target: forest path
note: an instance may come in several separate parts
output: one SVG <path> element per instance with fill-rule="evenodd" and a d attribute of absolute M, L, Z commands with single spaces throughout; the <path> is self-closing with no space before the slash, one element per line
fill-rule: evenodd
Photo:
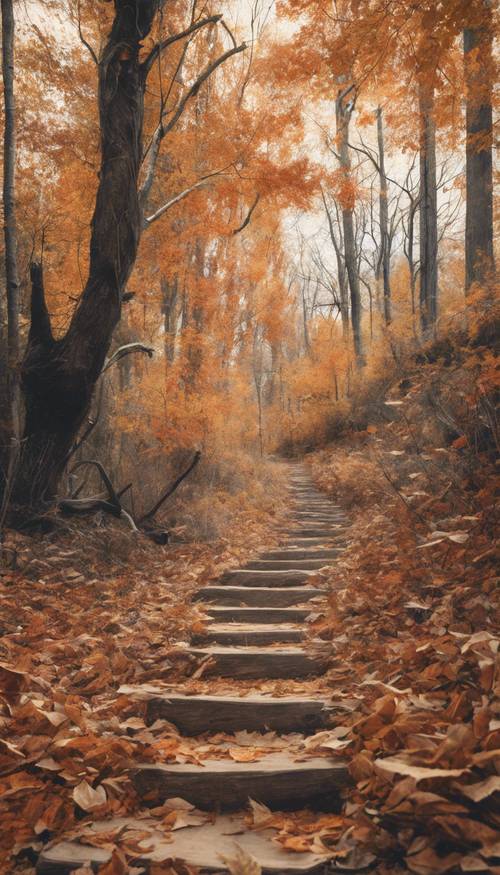
<path fill-rule="evenodd" d="M 320 607 L 326 594 L 317 570 L 333 563 L 341 550 L 342 529 L 347 525 L 342 510 L 316 489 L 304 465 L 289 464 L 291 506 L 281 548 L 265 552 L 242 568 L 228 572 L 214 584 L 202 588 L 196 595 L 209 619 L 203 632 L 193 634 L 188 652 L 206 662 L 204 676 L 234 680 L 234 689 L 219 695 L 189 695 L 188 689 L 151 697 L 147 704 L 148 723 L 163 719 L 175 725 L 185 738 L 214 733 L 230 734 L 227 758 L 208 758 L 202 762 L 138 763 L 129 772 L 138 794 L 148 807 L 139 816 L 92 824 L 95 831 L 115 829 L 150 831 L 149 849 L 137 855 L 146 872 L 155 861 L 177 860 L 207 872 L 227 872 L 222 859 L 233 859 L 241 853 L 254 859 L 264 873 L 325 872 L 325 856 L 320 853 L 286 853 L 273 839 L 274 829 L 249 830 L 244 821 L 249 798 L 275 811 L 309 809 L 328 813 L 339 809 L 341 789 L 350 781 L 344 762 L 307 750 L 306 737 L 330 725 L 327 697 L 304 693 L 282 695 L 283 679 L 301 680 L 321 675 L 326 667 L 313 640 L 308 636 L 307 618 Z M 45 875 L 62 875 L 84 865 L 97 868 L 110 858 L 110 850 L 64 841 L 42 853 L 36 870 Z M 170 800 L 179 798 L 212 816 L 200 816 L 198 824 L 171 832 L 163 823 Z M 261 683 L 266 692 L 249 692 L 237 684 L 243 680 Z M 157 807 L 166 804 L 161 816 Z"/>

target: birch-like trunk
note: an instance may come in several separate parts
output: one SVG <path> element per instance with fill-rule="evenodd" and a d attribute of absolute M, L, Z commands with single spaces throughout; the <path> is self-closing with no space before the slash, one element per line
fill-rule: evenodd
<path fill-rule="evenodd" d="M 426 85 L 421 85 L 419 93 L 420 127 L 420 193 L 419 208 L 420 230 L 420 317 L 422 333 L 427 336 L 435 325 L 437 315 L 438 268 L 437 263 L 438 246 L 437 223 L 436 145 L 433 90 Z"/>
<path fill-rule="evenodd" d="M 361 322 L 361 299 L 354 225 L 353 207 L 342 203 L 342 216 L 344 251 L 344 261 L 348 279 L 350 296 L 351 324 L 355 354 L 358 366 L 362 366 L 364 362 Z M 346 100 L 346 96 L 341 94 L 336 101 L 336 123 L 340 164 L 342 170 L 348 181 L 351 176 L 351 168 L 349 144 L 349 127 L 352 110 L 351 102 Z"/>
<path fill-rule="evenodd" d="M 378 107 L 376 112 L 377 124 L 378 159 L 379 175 L 379 213 L 380 235 L 380 262 L 383 284 L 383 304 L 384 318 L 386 325 L 390 324 L 392 317 L 391 307 L 390 262 L 389 218 L 388 207 L 388 182 L 385 169 L 385 151 L 382 108 Z"/>
<path fill-rule="evenodd" d="M 20 407 L 18 371 L 20 346 L 19 323 L 19 296 L 20 290 L 17 257 L 16 196 L 15 182 L 16 160 L 16 113 L 14 88 L 15 72 L 15 23 L 12 0 L 1 0 L 2 31 L 2 62 L 4 117 L 3 160 L 3 222 L 5 253 L 5 294 L 1 291 L 0 314 L 0 524 L 4 514 L 18 460 L 20 429 Z"/>

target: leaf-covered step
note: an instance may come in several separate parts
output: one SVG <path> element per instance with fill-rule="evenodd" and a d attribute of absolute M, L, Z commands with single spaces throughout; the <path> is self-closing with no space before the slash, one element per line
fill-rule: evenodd
<path fill-rule="evenodd" d="M 222 606 L 206 604 L 204 609 L 207 614 L 213 619 L 220 622 L 234 622 L 264 624 L 285 623 L 298 623 L 305 622 L 313 607 L 297 608 L 292 607 L 276 608 L 263 607 L 265 608 L 230 606 Z"/>
<path fill-rule="evenodd" d="M 331 563 L 326 558 L 294 557 L 292 556 L 288 558 L 267 560 L 261 559 L 249 562 L 245 569 L 260 571 L 310 571 L 317 570 Z M 333 554 L 331 559 L 335 558 L 339 552 Z"/>
<path fill-rule="evenodd" d="M 220 645 L 202 647 L 190 647 L 189 652 L 198 659 L 211 658 L 204 675 L 212 675 L 241 679 L 303 678 L 323 673 L 325 669 L 325 663 L 319 658 L 311 656 L 306 650 L 299 647 L 288 646 L 264 647 L 224 647 Z"/>
<path fill-rule="evenodd" d="M 205 810 L 228 811 L 244 808 L 250 798 L 278 810 L 295 810 L 306 807 L 322 810 L 337 810 L 341 801 L 340 791 L 349 784 L 349 774 L 346 764 L 318 757 L 298 762 L 285 752 L 271 754 L 258 761 L 240 763 L 229 760 L 204 760 L 203 765 L 189 764 L 145 764 L 133 768 L 130 774 L 139 796 L 150 801 L 162 801 L 175 797 L 181 797 L 197 807 Z"/>
<path fill-rule="evenodd" d="M 261 554 L 260 561 L 265 560 L 276 560 L 280 561 L 291 560 L 304 560 L 335 559 L 342 551 L 340 547 L 332 548 L 315 548 L 313 545 L 310 549 L 298 548 L 288 548 L 278 549 Z"/>
<path fill-rule="evenodd" d="M 234 732 L 242 730 L 253 731 L 264 731 L 269 730 L 307 733 L 327 725 L 329 712 L 323 700 L 294 696 L 274 698 L 266 695 L 226 696 L 207 695 L 187 696 L 171 693 L 151 698 L 146 705 L 147 722 L 151 723 L 158 718 L 167 720 L 177 726 L 183 734 L 196 736 L 206 732 L 217 731 Z"/>
<path fill-rule="evenodd" d="M 304 603 L 320 597 L 326 595 L 327 591 L 310 586 L 300 587 L 287 587 L 281 588 L 277 586 L 272 587 L 228 586 L 208 586 L 199 590 L 194 597 L 196 601 L 214 602 L 223 605 L 245 605 L 264 608 L 281 607 L 287 607 Z"/>
<path fill-rule="evenodd" d="M 247 858 L 253 859 L 264 875 L 293 875 L 319 873 L 324 870 L 325 857 L 314 853 L 291 854 L 284 851 L 273 839 L 274 831 L 250 830 L 246 827 L 244 814 L 222 815 L 208 819 L 206 823 L 168 832 L 164 824 L 145 813 L 140 817 L 118 818 L 93 823 L 92 828 L 96 833 L 144 833 L 149 837 L 141 844 L 144 849 L 138 856 L 136 862 L 147 874 L 154 868 L 159 871 L 158 861 L 172 859 L 181 861 L 204 875 L 208 873 L 228 873 L 229 869 L 223 863 L 221 857 L 232 861 L 238 856 L 238 846 Z M 42 852 L 37 865 L 37 875 L 66 875 L 78 868 L 89 867 L 96 871 L 110 861 L 112 852 L 106 848 L 80 844 L 75 841 L 63 841 Z"/>
<path fill-rule="evenodd" d="M 195 634 L 191 637 L 191 644 L 203 644 L 214 642 L 226 645 L 249 646 L 254 646 L 262 644 L 285 643 L 298 643 L 303 640 L 305 633 L 303 629 L 297 626 L 269 624 L 262 625 L 229 623 L 230 624 L 209 624 L 204 632 Z"/>
<path fill-rule="evenodd" d="M 294 527 L 290 526 L 280 532 L 292 539 L 295 537 L 303 537 L 320 538 L 325 540 L 335 535 L 340 530 L 345 527 L 337 523 L 328 527 L 324 525 L 303 524 L 303 525 L 296 523 Z"/>
<path fill-rule="evenodd" d="M 262 586 L 266 587 L 275 586 L 279 587 L 296 586 L 305 583 L 310 575 L 310 570 L 306 569 L 292 568 L 285 569 L 281 568 L 274 569 L 267 567 L 263 569 L 257 569 L 245 568 L 227 572 L 219 579 L 219 583 L 235 586 L 248 586 L 255 587 Z"/>

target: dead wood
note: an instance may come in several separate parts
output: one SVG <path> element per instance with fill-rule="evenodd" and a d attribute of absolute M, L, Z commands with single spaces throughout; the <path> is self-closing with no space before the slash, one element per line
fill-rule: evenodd
<path fill-rule="evenodd" d="M 191 472 L 197 464 L 201 456 L 201 451 L 196 451 L 192 460 L 188 467 L 167 489 L 153 507 L 140 518 L 139 523 L 152 519 L 163 504 L 177 489 L 183 481 Z"/>

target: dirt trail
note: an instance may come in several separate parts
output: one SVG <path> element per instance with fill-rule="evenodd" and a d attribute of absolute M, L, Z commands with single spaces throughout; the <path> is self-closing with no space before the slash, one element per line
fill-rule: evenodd
<path fill-rule="evenodd" d="M 93 824 L 93 830 L 147 830 L 148 838 L 136 863 L 146 871 L 156 862 L 175 859 L 207 872 L 227 872 L 222 859 L 253 858 L 265 873 L 322 872 L 326 857 L 320 853 L 287 853 L 273 839 L 272 829 L 251 830 L 244 824 L 249 798 L 272 810 L 291 811 L 307 808 L 320 812 L 335 812 L 339 808 L 342 788 L 350 782 L 345 762 L 307 752 L 307 737 L 330 724 L 327 699 L 312 693 L 283 693 L 283 682 L 319 677 L 325 670 L 320 649 L 308 635 L 307 618 L 319 608 L 326 594 L 317 570 L 336 562 L 346 521 L 343 512 L 315 488 L 303 465 L 290 464 L 290 512 L 281 547 L 261 554 L 241 569 L 233 570 L 196 594 L 209 619 L 203 632 L 193 634 L 188 650 L 198 659 L 207 661 L 204 677 L 225 678 L 223 695 L 191 694 L 188 683 L 174 692 L 150 697 L 146 708 L 149 723 L 161 718 L 174 724 L 187 739 L 208 733 L 233 733 L 234 745 L 228 758 L 205 759 L 201 762 L 136 763 L 129 774 L 145 806 L 140 816 Z M 62 842 L 45 851 L 38 861 L 37 872 L 58 875 L 89 865 L 98 870 L 112 855 L 105 847 L 92 847 L 74 842 Z M 169 800 L 180 798 L 195 807 L 196 813 L 186 805 L 186 816 L 194 825 L 171 832 L 164 824 Z M 240 682 L 256 681 L 250 689 Z"/>

